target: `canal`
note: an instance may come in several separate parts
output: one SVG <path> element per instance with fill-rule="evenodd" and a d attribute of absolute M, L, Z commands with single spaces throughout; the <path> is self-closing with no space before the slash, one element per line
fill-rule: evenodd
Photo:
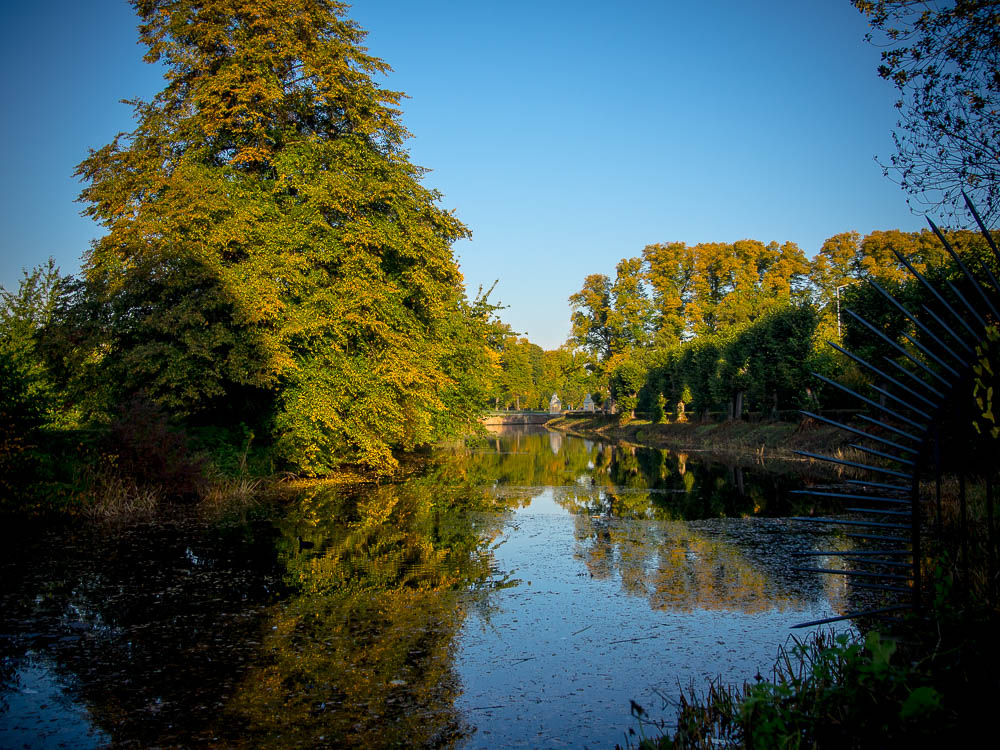
<path fill-rule="evenodd" d="M 291 503 L 177 510 L 123 523 L 7 526 L 0 534 L 0 747 L 399 747 L 609 747 L 625 742 L 634 701 L 656 719 L 670 720 L 680 688 L 714 679 L 740 683 L 768 670 L 795 623 L 845 612 L 847 592 L 839 580 L 794 571 L 792 552 L 847 543 L 789 523 L 786 517 L 812 510 L 788 492 L 817 480 L 785 472 L 714 464 L 667 451 L 603 444 L 534 428 L 492 432 L 488 440 L 439 448 L 424 471 L 398 484 L 347 488 L 317 483 Z"/>

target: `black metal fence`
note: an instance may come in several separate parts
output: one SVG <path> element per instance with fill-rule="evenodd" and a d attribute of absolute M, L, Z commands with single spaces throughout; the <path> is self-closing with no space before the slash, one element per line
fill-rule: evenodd
<path fill-rule="evenodd" d="M 987 397 L 983 368 L 994 377 L 986 350 L 990 330 L 1000 323 L 1000 284 L 987 259 L 973 273 L 933 222 L 929 223 L 955 264 L 957 278 L 931 281 L 898 252 L 896 256 L 920 285 L 928 302 L 915 311 L 905 307 L 875 281 L 868 282 L 910 324 L 902 345 L 853 310 L 846 313 L 879 342 L 884 354 L 875 362 L 831 344 L 865 369 L 872 379 L 868 396 L 816 374 L 827 384 L 856 398 L 865 408 L 850 421 L 805 411 L 803 415 L 845 430 L 856 440 L 850 446 L 863 458 L 856 460 L 800 452 L 803 456 L 836 464 L 850 476 L 841 489 L 803 490 L 804 494 L 849 501 L 845 516 L 797 518 L 804 523 L 839 527 L 858 544 L 853 550 L 814 550 L 800 555 L 820 559 L 838 556 L 850 563 L 844 570 L 811 566 L 798 569 L 848 577 L 853 588 L 873 590 L 880 598 L 877 606 L 795 626 L 799 627 L 867 616 L 887 616 L 924 607 L 928 561 L 945 562 L 963 597 L 980 596 L 993 605 L 996 601 L 997 554 L 993 496 L 1000 470 L 1000 441 L 973 428 L 988 403 L 973 400 L 977 377 Z M 1000 269 L 1000 251 L 970 202 L 966 200 Z"/>

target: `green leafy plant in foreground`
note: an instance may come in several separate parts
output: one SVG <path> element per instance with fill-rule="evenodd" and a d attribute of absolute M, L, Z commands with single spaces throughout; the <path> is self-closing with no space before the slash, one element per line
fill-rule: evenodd
<path fill-rule="evenodd" d="M 859 634 L 818 632 L 805 641 L 794 640 L 790 647 L 781 649 L 770 680 L 763 679 L 738 687 L 712 683 L 704 696 L 691 689 L 680 697 L 676 730 L 653 740 L 645 737 L 646 729 L 652 726 L 663 732 L 664 725 L 648 721 L 645 709 L 633 703 L 633 713 L 640 722 L 640 748 L 699 748 L 720 747 L 773 748 L 843 748 L 882 747 L 919 738 L 923 741 L 943 734 L 952 723 L 946 715 L 942 694 L 935 688 L 929 661 L 909 662 L 897 653 L 897 642 L 872 631 L 862 638 Z"/>

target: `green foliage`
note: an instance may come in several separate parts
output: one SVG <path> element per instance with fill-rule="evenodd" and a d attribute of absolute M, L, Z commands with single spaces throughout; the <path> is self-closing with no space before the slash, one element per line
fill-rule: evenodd
<path fill-rule="evenodd" d="M 447 379 L 441 394 L 442 408 L 434 413 L 433 432 L 439 439 L 473 434 L 482 428 L 478 420 L 493 393 L 500 371 L 497 344 L 506 328 L 495 316 L 502 305 L 491 303 L 488 298 L 492 288 L 485 292 L 480 288 L 476 297 L 471 303 L 463 299 L 459 301 L 459 314 L 449 318 L 445 340 L 441 342 L 440 365 Z"/>
<path fill-rule="evenodd" d="M 32 478 L 38 468 L 38 429 L 57 420 L 58 391 L 42 346 L 44 331 L 51 324 L 65 281 L 50 258 L 47 264 L 25 272 L 16 293 L 0 288 L 0 505 L 9 506 L 21 503 L 32 484 Z"/>
<path fill-rule="evenodd" d="M 526 338 L 510 335 L 505 337 L 501 346 L 500 359 L 501 371 L 495 394 L 495 406 L 512 407 L 516 409 L 538 409 L 543 395 L 536 381 L 536 369 L 533 365 L 541 357 L 541 349 Z"/>
<path fill-rule="evenodd" d="M 651 244 L 644 249 L 643 258 L 648 268 L 647 275 L 657 313 L 658 344 L 668 346 L 696 335 L 718 333 L 729 327 L 750 322 L 776 304 L 783 304 L 803 296 L 809 265 L 802 251 L 793 243 L 764 243 L 754 240 L 741 240 L 734 243 L 703 243 L 689 247 L 683 243 Z"/>
<path fill-rule="evenodd" d="M 1000 439 L 1000 424 L 994 411 L 994 405 L 997 393 L 1000 388 L 1000 328 L 996 325 L 986 328 L 986 339 L 976 347 L 977 360 L 973 366 L 974 378 L 974 386 L 973 397 L 978 408 L 973 420 L 973 426 L 977 433 L 987 435 L 995 441 Z"/>
<path fill-rule="evenodd" d="M 53 322 L 60 299 L 68 282 L 50 258 L 46 264 L 24 273 L 16 294 L 0 287 L 0 378 L 3 386 L 0 398 L 0 419 L 9 433 L 23 433 L 43 423 L 54 419 L 58 393 L 43 346 L 46 330 Z"/>
<path fill-rule="evenodd" d="M 630 417 L 634 416 L 640 390 L 646 380 L 647 370 L 643 363 L 635 358 L 629 358 L 618 363 L 611 372 L 609 381 L 611 397 L 615 400 L 620 414 L 624 417 Z"/>
<path fill-rule="evenodd" d="M 863 237 L 856 232 L 843 232 L 828 239 L 810 264 L 795 245 L 742 240 L 734 243 L 671 243 L 646 246 L 643 257 L 646 286 L 632 285 L 635 295 L 649 294 L 655 332 L 643 345 L 611 346 L 612 336 L 613 286 L 605 276 L 589 276 L 582 291 L 573 297 L 575 343 L 590 354 L 594 371 L 601 377 L 636 371 L 635 363 L 643 362 L 648 374 L 638 392 L 622 386 L 621 375 L 612 387 L 625 397 L 626 413 L 636 407 L 655 421 L 683 413 L 721 412 L 739 420 L 746 411 L 777 417 L 781 412 L 806 406 L 835 408 L 852 404 L 840 391 L 824 386 L 810 374 L 814 372 L 864 389 L 868 377 L 857 364 L 825 344 L 833 340 L 878 366 L 887 350 L 886 341 L 853 318 L 849 311 L 860 314 L 891 341 L 911 349 L 924 335 L 868 281 L 875 281 L 923 322 L 935 327 L 925 306 L 934 301 L 894 253 L 899 253 L 921 274 L 962 287 L 967 283 L 950 261 L 939 239 L 930 231 L 907 233 L 894 230 L 873 232 Z M 973 269 L 993 262 L 983 237 L 968 231 L 949 231 L 948 241 Z M 618 272 L 634 274 L 634 262 L 622 261 Z"/>
<path fill-rule="evenodd" d="M 589 360 L 586 355 L 572 351 L 567 347 L 545 351 L 525 338 L 508 333 L 503 338 L 498 348 L 499 370 L 493 383 L 492 402 L 495 409 L 509 409 L 548 410 L 550 397 L 554 393 L 558 394 L 565 408 L 571 405 L 578 408 L 582 404 L 586 394 L 596 387 L 595 378 L 588 368 Z"/>
<path fill-rule="evenodd" d="M 762 679 L 736 688 L 714 683 L 703 697 L 692 690 L 682 699 L 675 731 L 655 740 L 644 740 L 640 748 L 704 748 L 722 746 L 764 749 L 775 748 L 868 748 L 947 736 L 942 694 L 932 685 L 932 675 L 927 663 L 910 663 L 895 657 L 898 645 L 873 631 L 864 636 L 819 632 L 805 642 L 794 641 L 792 647 L 781 651 L 771 679 Z"/>
<path fill-rule="evenodd" d="M 364 31 L 343 16 L 347 6 L 331 0 L 290 0 L 286 3 L 135 0 L 147 60 L 166 64 L 166 87 L 149 102 L 134 101 L 137 129 L 92 153 L 79 167 L 87 213 L 108 230 L 85 258 L 87 303 L 100 313 L 93 347 L 97 371 L 119 400 L 140 391 L 189 424 L 254 425 L 293 469 L 322 475 L 346 460 L 386 474 L 397 466 L 393 453 L 459 430 L 483 404 L 488 381 L 471 373 L 490 370 L 487 344 L 489 305 L 465 300 L 451 244 L 469 232 L 452 214 L 438 207 L 439 194 L 420 185 L 423 170 L 407 161 L 398 105 L 403 94 L 380 88 L 372 79 L 389 67 L 363 49 Z"/>
<path fill-rule="evenodd" d="M 813 339 L 818 320 L 815 310 L 809 305 L 789 306 L 768 312 L 751 323 L 727 329 L 722 334 L 698 337 L 674 349 L 654 354 L 643 389 L 643 401 L 648 404 L 662 396 L 664 404 L 672 410 L 679 401 L 685 403 L 685 410 L 699 414 L 709 411 L 725 411 L 732 406 L 733 416 L 740 417 L 734 405 L 739 402 L 740 408 L 768 414 L 795 407 L 808 399 L 806 389 L 811 382 L 810 369 L 823 364 L 816 359 Z"/>
<path fill-rule="evenodd" d="M 618 265 L 614 282 L 603 274 L 593 274 L 587 277 L 580 292 L 573 294 L 569 299 L 573 311 L 571 317 L 572 329 L 571 342 L 590 356 L 588 367 L 603 381 L 607 374 L 610 360 L 649 345 L 654 319 L 654 311 L 646 289 L 647 283 L 641 258 L 621 259 Z"/>
<path fill-rule="evenodd" d="M 964 213 L 961 190 L 969 193 L 988 222 L 1000 215 L 1000 126 L 995 115 L 1000 107 L 1000 46 L 997 30 L 997 0 L 960 0 L 956 2 L 915 3 L 908 0 L 852 0 L 878 34 L 870 34 L 868 39 L 882 50 L 878 74 L 897 88 L 900 97 L 896 104 L 899 116 L 893 137 L 897 151 L 883 169 L 897 178 L 900 185 L 930 211 L 944 206 Z"/>
<path fill-rule="evenodd" d="M 941 312 L 940 305 L 932 294 L 895 259 L 893 249 L 909 260 L 917 272 L 926 277 L 957 310 L 963 305 L 948 285 L 953 285 L 968 299 L 973 294 L 962 272 L 946 253 L 940 241 L 929 231 L 908 234 L 896 232 L 874 232 L 862 241 L 863 261 L 859 263 L 857 278 L 876 282 L 919 321 L 933 330 L 941 331 L 940 326 L 928 312 L 927 307 Z M 891 347 L 880 337 L 852 317 L 847 311 L 852 311 L 869 322 L 890 340 L 909 350 L 916 349 L 914 341 L 936 348 L 936 344 L 908 319 L 906 315 L 870 284 L 852 284 L 841 293 L 843 343 L 845 347 L 877 366 Z M 995 264 L 987 250 L 987 243 L 981 235 L 965 231 L 947 232 L 946 237 L 963 260 L 974 269 Z"/>

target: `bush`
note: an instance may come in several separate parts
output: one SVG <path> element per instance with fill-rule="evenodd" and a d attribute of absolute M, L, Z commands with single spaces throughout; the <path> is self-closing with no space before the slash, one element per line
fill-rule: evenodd
<path fill-rule="evenodd" d="M 189 449 L 187 436 L 184 432 L 171 426 L 167 418 L 152 401 L 140 395 L 133 397 L 124 403 L 111 423 L 102 445 L 103 465 L 98 471 L 133 483 L 138 489 L 153 488 L 166 499 L 189 501 L 197 499 L 205 488 L 206 462 L 204 458 L 194 456 Z"/>

